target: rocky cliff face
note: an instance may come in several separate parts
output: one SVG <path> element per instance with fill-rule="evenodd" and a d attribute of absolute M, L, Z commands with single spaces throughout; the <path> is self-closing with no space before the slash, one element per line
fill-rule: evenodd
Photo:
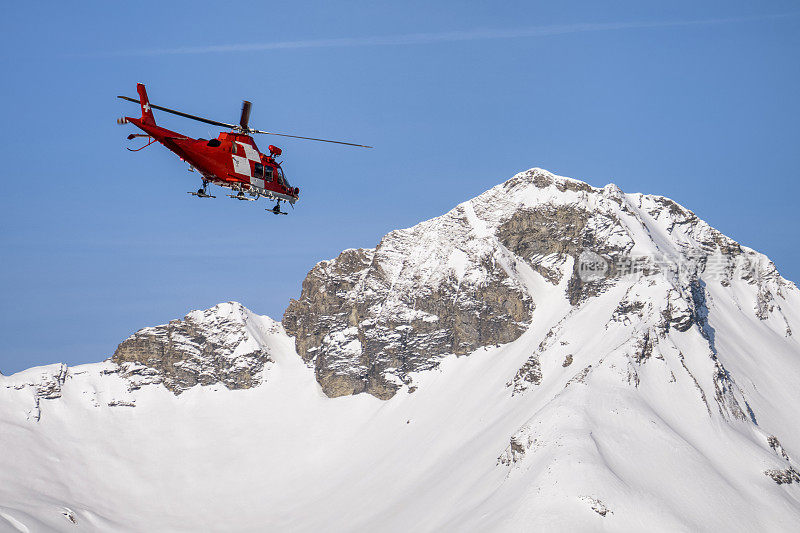
<path fill-rule="evenodd" d="M 760 318 L 772 312 L 780 321 L 780 310 L 772 301 L 786 284 L 768 260 L 719 233 L 688 210 L 663 197 L 624 193 L 613 184 L 600 189 L 535 168 L 520 174 L 442 216 L 386 235 L 375 249 L 346 250 L 335 259 L 317 264 L 306 277 L 299 299 L 292 301 L 282 320 L 287 332 L 295 336 L 297 352 L 316 372 L 319 383 L 329 397 L 367 392 L 385 400 L 406 384 L 413 390 L 413 372 L 434 368 L 446 354 L 468 354 L 481 347 L 512 342 L 536 319 L 537 301 L 543 293 L 532 288 L 527 267 L 560 290 L 573 309 L 621 283 L 657 284 L 662 291 L 655 301 L 631 301 L 617 309 L 616 320 L 642 322 L 646 306 L 654 335 L 641 342 L 649 347 L 670 326 L 684 332 L 694 325 L 713 344 L 702 317 L 704 277 L 714 276 L 727 286 L 736 278 L 760 287 L 756 308 Z M 538 372 L 535 353 L 516 380 L 515 391 L 536 380 Z"/>
<path fill-rule="evenodd" d="M 299 300 L 292 301 L 283 318 L 284 327 L 296 338 L 296 348 L 301 357 L 315 368 L 319 382 L 329 397 L 366 392 L 384 399 L 391 397 L 401 385 L 411 383 L 410 373 L 435 367 L 440 357 L 450 354 L 467 354 L 480 347 L 510 342 L 518 337 L 530 322 L 534 304 L 513 272 L 513 258 L 496 247 L 494 236 L 472 225 L 477 219 L 466 205 L 462 208 L 409 229 L 390 232 L 375 249 L 345 250 L 338 258 L 318 264 L 306 277 Z"/>
<path fill-rule="evenodd" d="M 231 389 L 250 388 L 260 383 L 262 370 L 271 360 L 268 352 L 258 340 L 259 332 L 250 325 L 251 313 L 240 304 L 229 302 L 204 311 L 193 311 L 181 320 L 173 320 L 169 324 L 141 329 L 120 344 L 110 360 L 119 366 L 120 374 L 130 382 L 130 388 L 135 389 L 144 385 L 161 383 L 171 391 L 177 394 L 198 384 L 205 385 L 220 383 Z"/>

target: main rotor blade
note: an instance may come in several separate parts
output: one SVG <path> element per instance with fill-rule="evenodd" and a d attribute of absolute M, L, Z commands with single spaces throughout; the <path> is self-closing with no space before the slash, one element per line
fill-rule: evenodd
<path fill-rule="evenodd" d="M 243 100 L 240 121 L 240 125 L 243 131 L 248 131 L 248 126 L 251 107 L 251 101 Z"/>
<path fill-rule="evenodd" d="M 238 128 L 238 126 L 231 124 L 219 122 L 174 110 L 160 106 L 152 104 L 149 104 L 151 108 L 156 109 L 187 118 L 209 124 L 232 129 Z M 118 96 L 118 98 L 136 103 L 140 103 L 140 100 L 124 96 Z"/>
<path fill-rule="evenodd" d="M 315 138 L 299 136 L 294 135 L 263 131 L 259 130 L 250 130 L 251 133 L 255 133 L 273 135 L 293 138 L 316 141 L 332 143 L 347 145 L 351 146 L 369 148 L 373 148 L 372 146 L 362 145 L 353 143 L 331 140 Z"/>
<path fill-rule="evenodd" d="M 308 137 L 272 132 L 250 129 L 248 125 L 251 106 L 250 101 L 243 101 L 242 113 L 239 126 L 232 124 L 215 121 L 153 104 L 149 104 L 151 108 L 156 109 L 187 118 L 209 124 L 246 132 L 251 133 L 265 134 L 307 140 L 340 144 L 357 147 L 374 148 L 370 146 L 347 142 Z M 124 96 L 117 96 L 118 98 L 139 104 L 141 100 Z"/>

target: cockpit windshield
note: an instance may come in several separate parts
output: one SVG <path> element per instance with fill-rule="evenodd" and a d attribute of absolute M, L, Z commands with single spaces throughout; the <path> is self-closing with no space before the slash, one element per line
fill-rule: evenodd
<path fill-rule="evenodd" d="M 277 179 L 279 183 L 287 188 L 291 188 L 290 187 L 289 183 L 285 176 L 281 167 L 277 166 L 275 170 L 276 170 L 275 174 L 277 175 Z"/>

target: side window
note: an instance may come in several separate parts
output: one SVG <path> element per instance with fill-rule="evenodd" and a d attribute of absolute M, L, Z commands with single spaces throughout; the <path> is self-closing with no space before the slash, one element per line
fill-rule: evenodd
<path fill-rule="evenodd" d="M 264 179 L 268 182 L 272 182 L 273 178 L 273 169 L 270 167 L 263 167 L 264 169 Z"/>
<path fill-rule="evenodd" d="M 256 178 L 263 179 L 264 175 L 264 166 L 260 163 L 254 163 L 254 177 Z"/>

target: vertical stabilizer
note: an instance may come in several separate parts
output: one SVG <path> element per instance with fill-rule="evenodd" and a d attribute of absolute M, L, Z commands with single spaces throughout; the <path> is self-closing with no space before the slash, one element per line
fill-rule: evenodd
<path fill-rule="evenodd" d="M 137 82 L 137 91 L 139 95 L 140 99 L 140 103 L 142 112 L 142 123 L 149 125 L 156 125 L 156 124 L 152 110 L 150 106 L 148 97 L 146 91 L 145 85 Z"/>

